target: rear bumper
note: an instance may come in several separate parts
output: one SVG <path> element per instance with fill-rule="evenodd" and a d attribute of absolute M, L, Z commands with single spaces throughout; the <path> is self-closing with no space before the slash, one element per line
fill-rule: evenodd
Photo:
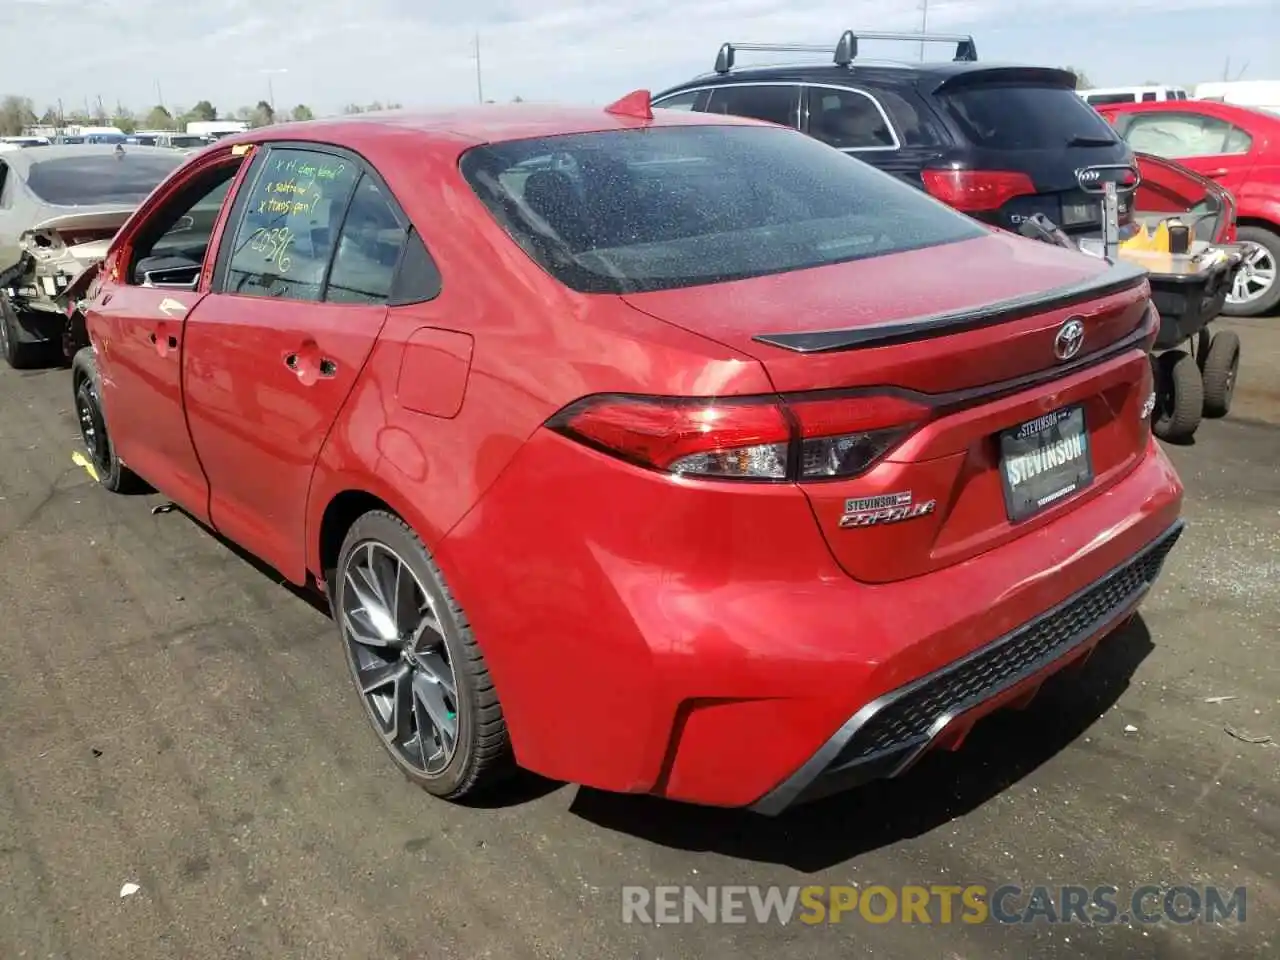
<path fill-rule="evenodd" d="M 792 806 L 876 779 L 899 776 L 942 739 L 960 740 L 978 719 L 1011 700 L 1032 692 L 1049 676 L 1080 658 L 1134 611 L 1159 574 L 1165 559 L 1183 532 L 1181 519 L 1127 562 L 1014 631 L 944 667 L 875 699 L 859 710 L 798 771 L 752 806 L 755 811 L 773 816 Z"/>
<path fill-rule="evenodd" d="M 799 488 L 687 482 L 631 467 L 543 430 L 526 443 L 478 506 L 434 548 L 436 557 L 483 650 L 520 764 L 547 777 L 618 792 L 647 793 L 700 804 L 776 812 L 842 783 L 902 772 L 924 748 L 953 741 L 973 718 L 1033 689 L 1044 675 L 1076 659 L 1133 611 L 1178 531 L 1183 487 L 1154 440 L 1128 474 L 1055 520 L 973 558 L 918 577 L 875 585 L 854 580 L 836 563 Z M 858 753 L 871 735 L 910 721 L 900 742 L 875 740 L 880 757 Z"/>

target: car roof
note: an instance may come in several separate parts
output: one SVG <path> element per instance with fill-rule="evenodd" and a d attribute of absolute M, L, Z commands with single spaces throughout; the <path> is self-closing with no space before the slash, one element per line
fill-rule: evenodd
<path fill-rule="evenodd" d="M 673 111 L 658 111 L 652 118 L 608 112 L 606 108 L 525 104 L 489 105 L 434 111 L 400 110 L 365 113 L 335 118 L 277 124 L 220 139 L 220 145 L 281 140 L 291 140 L 350 144 L 415 135 L 462 146 L 581 133 L 616 131 L 658 127 L 735 125 L 769 126 L 761 121 L 726 115 L 696 114 Z"/>
<path fill-rule="evenodd" d="M 1236 120 L 1242 125 L 1261 123 L 1270 126 L 1280 126 L 1280 116 L 1263 109 L 1213 100 L 1202 100 L 1191 99 L 1174 101 L 1151 101 L 1098 105 L 1094 108 L 1101 113 L 1169 112 L 1174 113 L 1201 112 L 1207 115 Z"/>
<path fill-rule="evenodd" d="M 122 149 L 126 155 L 162 157 L 173 157 L 174 151 L 164 148 L 125 144 L 52 144 L 26 147 L 14 152 L 5 154 L 5 162 L 12 167 L 27 169 L 32 165 L 42 161 L 93 156 L 114 156 L 118 148 Z"/>
<path fill-rule="evenodd" d="M 936 61 L 914 62 L 866 59 L 855 61 L 846 66 L 828 62 L 804 62 L 736 67 L 724 73 L 709 72 L 663 90 L 658 96 L 665 96 L 680 90 L 704 86 L 769 81 L 849 84 L 860 81 L 886 84 L 909 83 L 939 84 L 961 75 L 991 71 L 1034 70 L 1040 73 L 1067 72 L 1021 63 L 981 61 Z"/>

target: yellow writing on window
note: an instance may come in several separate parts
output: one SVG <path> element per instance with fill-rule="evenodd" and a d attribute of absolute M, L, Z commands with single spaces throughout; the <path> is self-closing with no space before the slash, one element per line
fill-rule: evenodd
<path fill-rule="evenodd" d="M 295 233 L 286 226 L 272 229 L 260 228 L 252 234 L 248 246 L 254 251 L 260 253 L 268 264 L 274 264 L 281 275 L 286 274 L 291 266 L 291 257 L 289 253 L 295 239 Z"/>

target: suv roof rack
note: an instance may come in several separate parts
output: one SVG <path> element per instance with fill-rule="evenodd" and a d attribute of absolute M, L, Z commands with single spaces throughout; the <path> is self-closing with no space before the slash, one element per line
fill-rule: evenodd
<path fill-rule="evenodd" d="M 840 37 L 834 51 L 833 62 L 839 66 L 849 66 L 857 56 L 859 40 L 890 40 L 916 42 L 939 42 L 956 44 L 955 62 L 973 62 L 977 60 L 976 45 L 972 35 L 933 34 L 894 32 L 875 32 L 846 30 Z M 720 74 L 728 73 L 734 68 L 736 51 L 824 53 L 831 49 L 825 46 L 809 44 L 779 43 L 734 43 L 726 42 L 719 48 L 715 63 L 715 73 Z"/>

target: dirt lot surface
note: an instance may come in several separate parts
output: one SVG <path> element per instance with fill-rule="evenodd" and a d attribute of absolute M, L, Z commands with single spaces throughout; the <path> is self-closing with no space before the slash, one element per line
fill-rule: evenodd
<path fill-rule="evenodd" d="M 960 753 L 931 757 L 907 778 L 800 810 L 777 821 L 616 796 L 526 778 L 503 805 L 477 810 L 437 803 L 405 783 L 382 756 L 353 696 L 332 627 L 323 614 L 178 513 L 151 515 L 159 496 L 119 498 L 100 490 L 70 458 L 77 442 L 67 371 L 0 372 L 0 869 L 0 956 L 99 960 L 297 958 L 802 958 L 1193 958 L 1277 956 L 1280 939 L 1280 319 L 1234 324 L 1245 344 L 1242 384 L 1231 418 L 1205 423 L 1192 446 L 1169 450 L 1188 486 L 1187 531 L 1135 625 L 1106 642 L 1078 678 L 1053 685 L 1027 711 L 988 719 Z M 1247 921 L 1225 925 L 875 925 L 856 918 L 837 925 L 622 924 L 621 886 L 631 884 L 1112 884 L 1126 891 L 1146 882 L 1247 887 Z"/>

